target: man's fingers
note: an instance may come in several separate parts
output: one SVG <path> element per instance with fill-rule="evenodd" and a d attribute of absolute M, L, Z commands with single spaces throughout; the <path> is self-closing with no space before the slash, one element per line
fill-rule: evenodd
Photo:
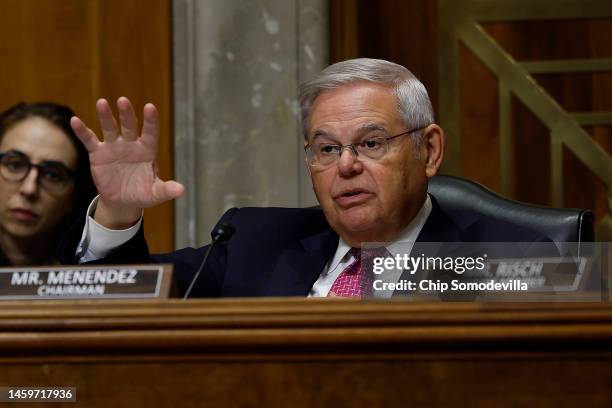
<path fill-rule="evenodd" d="M 160 128 L 159 115 L 155 106 L 151 103 L 147 103 L 143 109 L 143 126 L 141 139 L 141 143 L 142 143 L 156 153 L 158 149 L 158 141 Z"/>
<path fill-rule="evenodd" d="M 164 189 L 167 195 L 173 199 L 175 199 L 183 195 L 185 188 L 182 184 L 177 182 L 173 180 L 168 181 L 164 182 Z"/>
<path fill-rule="evenodd" d="M 96 106 L 97 111 L 100 124 L 105 142 L 112 142 L 116 140 L 118 136 L 118 131 L 117 124 L 112 112 L 111 108 L 109 104 L 106 100 L 101 98 L 97 101 Z"/>
<path fill-rule="evenodd" d="M 100 141 L 92 130 L 88 128 L 80 118 L 73 116 L 70 121 L 70 124 L 73 130 L 79 139 L 90 153 L 92 153 L 99 147 Z"/>
<path fill-rule="evenodd" d="M 168 181 L 164 182 L 158 179 L 157 179 L 152 188 L 152 192 L 155 199 L 158 203 L 160 203 L 178 198 L 184 193 L 185 187 L 181 184 L 173 180 Z"/>
<path fill-rule="evenodd" d="M 120 97 L 117 101 L 117 106 L 119 114 L 120 123 L 121 131 L 121 135 L 125 140 L 130 141 L 135 141 L 138 136 L 138 120 L 132 105 L 128 98 L 124 97 Z"/>

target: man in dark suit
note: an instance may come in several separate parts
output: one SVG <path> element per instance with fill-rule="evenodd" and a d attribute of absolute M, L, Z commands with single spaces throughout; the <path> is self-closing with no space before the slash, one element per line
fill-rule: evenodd
<path fill-rule="evenodd" d="M 529 231 L 471 214 L 445 214 L 427 193 L 427 181 L 437 173 L 444 155 L 444 132 L 434 122 L 431 104 L 424 86 L 404 67 L 383 60 L 358 59 L 340 62 L 325 69 L 318 77 L 302 86 L 300 92 L 301 119 L 307 164 L 321 209 L 231 209 L 222 218 L 233 223 L 237 231 L 229 242 L 214 248 L 205 271 L 194 287 L 193 296 L 281 296 L 357 296 L 371 293 L 371 283 L 362 266 L 360 247 L 369 242 L 385 243 L 388 252 L 408 251 L 416 241 L 527 241 L 541 238 Z M 104 138 L 103 142 L 77 118 L 73 118 L 72 126 L 89 151 L 93 175 L 100 195 L 90 208 L 83 233 L 74 234 L 64 247 L 64 261 L 77 261 L 132 262 L 154 261 L 175 263 L 179 289 L 184 292 L 201 261 L 206 248 L 188 248 L 164 255 L 149 257 L 140 227 L 142 209 L 181 196 L 184 187 L 175 181 L 162 182 L 154 172 L 159 124 L 155 107 L 149 103 L 144 109 L 144 123 L 141 135 L 137 135 L 137 118 L 129 101 L 124 97 L 118 99 L 119 127 L 106 100 L 97 101 L 97 109 Z"/>

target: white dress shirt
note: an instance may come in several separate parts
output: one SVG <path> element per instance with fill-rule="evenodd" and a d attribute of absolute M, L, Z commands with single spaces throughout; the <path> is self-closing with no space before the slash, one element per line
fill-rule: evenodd
<path fill-rule="evenodd" d="M 142 214 L 136 225 L 124 230 L 115 230 L 109 229 L 96 222 L 92 216 L 95 210 L 99 195 L 92 200 L 89 206 L 81 240 L 77 248 L 76 253 L 77 261 L 81 263 L 104 258 L 111 250 L 120 246 L 136 235 L 142 223 Z"/>
<path fill-rule="evenodd" d="M 348 251 L 352 248 L 341 238 L 339 238 L 338 246 L 334 255 L 330 262 L 326 265 L 309 293 L 309 297 L 326 297 L 335 281 L 343 270 L 356 259 Z M 427 195 L 425 202 L 415 217 L 409 224 L 400 234 L 397 239 L 385 246 L 388 252 L 393 256 L 397 255 L 410 254 L 413 246 L 420 232 L 432 210 L 432 204 L 429 195 Z M 398 282 L 403 271 L 399 269 L 386 270 L 382 275 L 378 275 L 375 279 L 380 279 L 387 283 Z M 374 291 L 373 296 L 387 298 L 392 296 L 393 291 Z"/>

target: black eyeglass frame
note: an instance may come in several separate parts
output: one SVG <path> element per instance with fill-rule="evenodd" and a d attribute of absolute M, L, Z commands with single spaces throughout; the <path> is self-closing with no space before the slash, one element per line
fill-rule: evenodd
<path fill-rule="evenodd" d="M 54 161 L 45 161 L 38 164 L 34 164 L 27 155 L 19 151 L 11 150 L 7 152 L 0 153 L 0 176 L 10 182 L 22 182 L 31 172 L 32 168 L 36 168 L 38 170 L 37 179 L 37 183 L 42 187 L 49 191 L 56 193 L 59 193 L 65 190 L 70 181 L 75 179 L 77 173 L 74 171 L 68 168 L 62 163 Z M 22 158 L 27 165 L 27 169 L 20 178 L 15 178 L 7 177 L 1 169 L 3 166 L 3 159 L 8 156 L 13 156 Z M 49 167 L 61 168 L 68 176 L 68 178 L 60 184 L 56 184 L 58 188 L 50 187 L 54 185 L 47 182 L 44 182 L 42 176 Z"/>

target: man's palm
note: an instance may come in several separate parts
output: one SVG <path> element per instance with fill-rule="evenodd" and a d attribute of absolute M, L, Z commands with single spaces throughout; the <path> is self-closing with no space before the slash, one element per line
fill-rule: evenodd
<path fill-rule="evenodd" d="M 71 122 L 73 129 L 90 153 L 91 169 L 95 184 L 102 199 L 115 205 L 132 208 L 145 208 L 157 205 L 181 195 L 184 189 L 182 185 L 173 181 L 164 182 L 157 177 L 156 159 L 158 150 L 159 122 L 157 111 L 152 104 L 145 105 L 143 129 L 139 138 L 137 134 L 137 119 L 129 99 L 121 97 L 117 102 L 119 112 L 120 124 L 119 128 L 107 101 L 102 99 L 96 105 L 104 139 L 101 143 L 94 132 L 87 128 L 81 120 L 75 117 Z"/>

